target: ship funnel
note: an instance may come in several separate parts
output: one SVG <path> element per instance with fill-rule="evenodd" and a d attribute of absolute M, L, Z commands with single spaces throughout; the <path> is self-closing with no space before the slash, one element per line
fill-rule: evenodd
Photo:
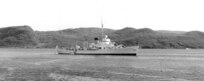
<path fill-rule="evenodd" d="M 97 37 L 95 38 L 94 39 L 95 43 L 99 43 L 99 39 Z"/>

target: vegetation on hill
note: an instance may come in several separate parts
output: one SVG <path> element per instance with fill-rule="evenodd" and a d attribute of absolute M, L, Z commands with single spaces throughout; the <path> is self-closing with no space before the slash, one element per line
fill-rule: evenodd
<path fill-rule="evenodd" d="M 43 31 L 45 32 L 40 31 L 36 31 L 34 32 L 31 27 L 27 26 L 16 26 L 18 27 L 13 27 L 1 28 L 0 31 L 0 46 L 3 47 L 40 47 L 53 48 L 57 45 L 63 47 L 73 47 L 77 44 L 82 46 L 84 42 L 93 42 L 94 37 L 98 37 L 100 40 L 101 38 L 101 28 L 93 28 L 95 27 L 89 28 L 82 28 L 68 29 L 56 31 Z M 181 32 L 183 31 L 164 31 L 166 30 L 155 31 L 149 28 L 137 29 L 129 27 L 120 30 L 104 29 L 105 34 L 109 35 L 109 36 L 114 42 L 125 45 L 126 46 L 133 46 L 139 44 L 141 48 L 204 48 L 204 33 L 199 31 Z"/>
<path fill-rule="evenodd" d="M 14 26 L 12 27 L 0 28 L 0 47 L 32 47 L 38 44 L 38 41 L 35 35 L 35 33 L 31 27 L 27 26 Z"/>
<path fill-rule="evenodd" d="M 203 32 L 195 31 L 179 33 L 177 31 L 176 33 L 170 32 L 172 33 L 166 32 L 168 33 L 162 32 L 163 33 L 146 28 L 142 29 L 133 29 L 125 28 L 121 30 L 119 30 L 120 32 L 123 31 L 122 33 L 118 33 L 118 31 L 117 31 L 113 33 L 117 35 L 111 36 L 113 37 L 115 41 L 119 41 L 125 45 L 128 46 L 136 45 L 137 43 L 143 48 L 204 48 L 204 34 Z M 128 31 L 126 30 L 129 29 Z"/>
<path fill-rule="evenodd" d="M 75 29 L 68 29 L 57 31 L 51 31 L 43 32 L 37 31 L 36 33 L 40 42 L 41 42 L 41 47 L 46 47 L 50 48 L 51 47 L 55 47 L 57 45 L 63 47 L 73 47 L 77 44 L 82 46 L 85 41 L 89 42 L 93 42 L 93 40 L 95 37 L 99 37 L 100 39 L 101 35 L 101 29 L 99 28 L 77 28 Z M 108 34 L 114 31 L 115 30 L 108 29 L 104 29 L 105 34 Z"/>

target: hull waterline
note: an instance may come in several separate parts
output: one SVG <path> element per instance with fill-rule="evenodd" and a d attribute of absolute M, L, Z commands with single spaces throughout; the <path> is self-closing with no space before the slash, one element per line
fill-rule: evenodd
<path fill-rule="evenodd" d="M 57 49 L 57 53 L 59 54 L 72 55 L 113 55 L 128 56 L 136 56 L 137 54 L 138 49 L 134 48 L 120 48 L 116 49 L 106 49 L 92 50 L 78 50 L 74 52 L 75 51 L 62 49 Z"/>

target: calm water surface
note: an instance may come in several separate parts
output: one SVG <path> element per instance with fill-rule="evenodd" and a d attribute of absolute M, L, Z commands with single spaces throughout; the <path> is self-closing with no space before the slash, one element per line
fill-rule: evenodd
<path fill-rule="evenodd" d="M 52 75 L 51 79 L 55 76 L 70 76 L 77 80 L 75 81 L 83 81 L 78 79 L 79 77 L 83 79 L 87 79 L 95 81 L 99 80 L 103 81 L 108 81 L 112 80 L 119 81 L 126 81 L 130 80 L 135 81 L 204 81 L 204 49 L 192 49 L 188 50 L 180 49 L 140 49 L 137 56 L 94 56 L 72 55 L 56 55 L 54 49 L 0 49 L 0 74 L 1 72 L 1 68 L 19 68 L 30 69 L 31 73 L 36 73 L 34 69 L 38 70 L 44 68 L 48 68 L 40 71 L 46 71 L 48 76 L 44 76 L 51 78 L 48 75 Z M 25 78 L 30 81 L 32 78 Z M 20 76 L 21 72 L 17 75 Z M 54 68 L 54 70 L 48 70 Z M 63 72 L 57 72 L 63 70 Z M 1 74 L 0 76 L 0 81 L 1 81 Z M 19 79 L 25 79 L 23 77 Z M 16 75 L 12 76 L 15 78 Z M 29 73 L 26 75 L 29 76 Z"/>

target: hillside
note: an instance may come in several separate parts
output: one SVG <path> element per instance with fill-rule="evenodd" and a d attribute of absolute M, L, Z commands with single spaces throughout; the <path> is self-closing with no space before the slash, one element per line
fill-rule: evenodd
<path fill-rule="evenodd" d="M 57 45 L 63 47 L 72 47 L 76 45 L 76 44 L 81 45 L 82 45 L 84 41 L 86 41 L 93 42 L 93 38 L 96 37 L 101 37 L 101 29 L 99 28 L 95 28 L 91 27 L 93 28 L 80 28 L 72 29 L 68 29 L 57 31 L 51 31 L 43 32 L 37 31 L 36 33 L 38 37 L 38 38 L 42 45 L 40 46 L 42 47 L 46 47 L 50 48 L 51 47 L 55 47 Z M 108 29 L 104 29 L 104 33 L 107 34 L 114 32 L 114 30 Z"/>
<path fill-rule="evenodd" d="M 72 47 L 76 45 L 77 44 L 82 46 L 85 41 L 89 42 L 93 42 L 94 37 L 99 37 L 97 38 L 101 39 L 101 28 L 96 28 L 92 27 L 88 28 L 83 28 L 67 29 L 56 31 L 36 31 L 34 32 L 32 28 L 28 26 L 18 26 L 14 27 L 0 28 L 0 38 L 1 38 L 0 42 L 0 46 L 3 47 L 36 47 L 49 48 L 53 48 L 57 45 L 61 47 Z M 136 29 L 131 27 L 127 27 L 119 30 L 105 29 L 104 30 L 105 34 L 109 35 L 109 36 L 114 42 L 125 45 L 126 46 L 133 46 L 139 44 L 141 48 L 193 48 L 204 48 L 204 33 L 199 31 L 191 31 L 187 32 L 177 31 L 170 31 L 164 30 L 156 31 L 149 28 Z"/>
<path fill-rule="evenodd" d="M 38 44 L 38 40 L 35 35 L 35 33 L 31 27 L 27 26 L 14 26 L 12 27 L 0 28 L 0 47 L 32 47 L 37 45 Z"/>
<path fill-rule="evenodd" d="M 186 32 L 178 31 L 155 31 L 151 29 L 147 28 L 137 29 L 129 27 L 127 27 L 120 30 L 118 30 L 104 29 L 105 33 L 105 34 L 109 35 L 109 36 L 112 40 L 113 41 L 117 43 L 123 44 L 127 46 L 131 46 L 139 44 L 142 48 L 204 48 L 204 41 L 203 43 L 204 38 L 204 34 L 203 32 L 195 31 Z M 99 28 L 77 28 L 75 29 L 68 29 L 57 31 L 42 32 L 38 32 L 39 40 L 46 45 L 44 46 L 47 47 L 53 47 L 57 45 L 64 47 L 68 46 L 69 47 L 73 46 L 76 44 L 82 45 L 84 41 L 92 42 L 94 37 L 101 37 L 101 29 Z"/>
<path fill-rule="evenodd" d="M 185 32 L 177 33 L 179 32 L 174 33 L 173 30 L 170 34 L 170 32 L 161 32 L 155 31 L 147 28 L 139 29 L 129 28 L 125 28 L 120 30 L 119 30 L 113 33 L 115 35 L 111 37 L 115 39 L 114 40 L 119 42 L 127 46 L 129 46 L 136 45 L 137 43 L 143 48 L 204 48 L 204 34 L 203 32 L 195 31 Z M 116 37 L 117 35 L 117 39 Z"/>

